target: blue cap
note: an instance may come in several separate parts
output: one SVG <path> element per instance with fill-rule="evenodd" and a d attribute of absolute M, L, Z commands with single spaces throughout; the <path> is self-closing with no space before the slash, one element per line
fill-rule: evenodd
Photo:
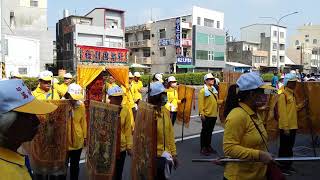
<path fill-rule="evenodd" d="M 110 96 L 122 96 L 123 94 L 123 92 L 121 88 L 117 85 L 115 86 L 110 87 L 107 91 L 107 94 Z"/>
<path fill-rule="evenodd" d="M 151 88 L 150 92 L 150 96 L 154 96 L 163 93 L 161 92 L 165 92 L 165 88 L 162 83 L 158 81 L 158 82 L 151 83 L 150 86 L 150 90 Z"/>
<path fill-rule="evenodd" d="M 244 91 L 258 89 L 258 88 L 269 89 L 273 90 L 274 88 L 268 85 L 266 85 L 258 73 L 254 72 L 249 72 L 251 73 L 246 73 L 241 75 L 239 78 L 236 83 L 238 86 L 240 91 Z"/>
<path fill-rule="evenodd" d="M 297 79 L 296 75 L 292 73 L 289 73 L 285 75 L 284 80 L 284 86 L 286 86 L 289 80 L 290 81 L 297 81 Z"/>

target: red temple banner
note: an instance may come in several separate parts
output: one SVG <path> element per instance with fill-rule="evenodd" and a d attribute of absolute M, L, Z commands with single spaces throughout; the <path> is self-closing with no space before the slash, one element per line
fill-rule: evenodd
<path fill-rule="evenodd" d="M 104 63 L 127 63 L 128 61 L 128 51 L 127 49 L 115 48 L 98 47 L 92 46 L 79 46 L 81 45 L 77 46 L 79 48 L 80 58 L 80 62 L 85 62 Z"/>

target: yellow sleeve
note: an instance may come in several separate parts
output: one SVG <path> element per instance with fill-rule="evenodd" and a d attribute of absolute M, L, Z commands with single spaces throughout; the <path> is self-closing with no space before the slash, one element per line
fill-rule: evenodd
<path fill-rule="evenodd" d="M 126 146 L 127 150 L 130 149 L 132 149 L 133 140 L 132 133 L 131 119 L 129 111 L 127 111 L 127 113 L 125 117 L 125 121 L 124 132 L 126 140 Z"/>
<path fill-rule="evenodd" d="M 82 126 L 83 134 L 84 138 L 87 138 L 87 128 L 86 113 L 85 106 L 83 103 L 82 111 L 81 126 Z"/>
<path fill-rule="evenodd" d="M 205 90 L 201 89 L 198 96 L 198 105 L 199 115 L 204 115 L 204 108 L 203 110 L 204 106 L 204 91 Z"/>
<path fill-rule="evenodd" d="M 285 94 L 280 94 L 279 97 L 277 104 L 278 108 L 279 120 L 279 128 L 284 130 L 288 130 L 289 128 L 289 122 L 287 114 L 287 107 Z"/>
<path fill-rule="evenodd" d="M 224 155 L 233 158 L 243 159 L 254 160 L 259 160 L 259 150 L 257 150 L 241 146 L 240 144 L 243 137 L 246 131 L 246 118 L 245 116 L 240 114 L 240 111 L 234 110 L 228 115 L 228 116 L 226 120 L 225 129 L 224 131 L 223 144 Z"/>
<path fill-rule="evenodd" d="M 177 154 L 176 151 L 176 147 L 174 133 L 174 129 L 172 125 L 170 118 L 169 120 L 168 120 L 165 122 L 170 124 L 169 127 L 167 134 L 166 132 L 167 136 L 166 139 L 168 139 L 169 150 L 171 155 L 174 156 L 178 155 Z"/>

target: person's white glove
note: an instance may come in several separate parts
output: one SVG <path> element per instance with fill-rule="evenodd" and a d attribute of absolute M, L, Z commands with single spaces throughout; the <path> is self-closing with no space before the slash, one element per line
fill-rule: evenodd
<path fill-rule="evenodd" d="M 135 103 L 134 107 L 137 112 L 138 109 L 138 105 Z"/>

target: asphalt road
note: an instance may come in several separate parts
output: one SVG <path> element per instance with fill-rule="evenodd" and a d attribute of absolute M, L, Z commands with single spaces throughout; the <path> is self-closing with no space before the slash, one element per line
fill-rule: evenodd
<path fill-rule="evenodd" d="M 218 151 L 218 155 L 212 155 L 211 157 L 206 157 L 200 156 L 199 151 L 199 137 L 188 139 L 183 142 L 180 141 L 176 143 L 178 152 L 180 165 L 178 169 L 174 171 L 171 180 L 194 180 L 195 178 L 200 179 L 223 179 L 223 167 L 219 166 L 209 163 L 197 163 L 191 162 L 192 159 L 197 158 L 214 158 L 222 155 L 222 143 L 223 133 L 217 133 L 213 135 L 212 144 L 214 148 Z M 293 166 L 298 172 L 291 176 L 287 176 L 287 179 L 292 180 L 312 180 L 319 179 L 320 171 L 320 161 L 315 161 L 313 162 L 295 162 Z M 310 136 L 304 135 L 299 135 L 298 134 L 294 151 L 295 156 L 313 156 L 313 152 L 311 144 L 311 140 Z M 130 158 L 127 158 L 123 175 L 123 180 L 130 180 Z M 80 179 L 85 180 L 87 179 L 85 166 L 84 162 L 81 166 L 81 170 Z M 273 142 L 275 143 L 270 144 L 271 150 L 275 155 L 278 148 L 278 142 Z M 316 149 L 318 154 L 320 154 L 320 150 L 319 145 Z"/>

